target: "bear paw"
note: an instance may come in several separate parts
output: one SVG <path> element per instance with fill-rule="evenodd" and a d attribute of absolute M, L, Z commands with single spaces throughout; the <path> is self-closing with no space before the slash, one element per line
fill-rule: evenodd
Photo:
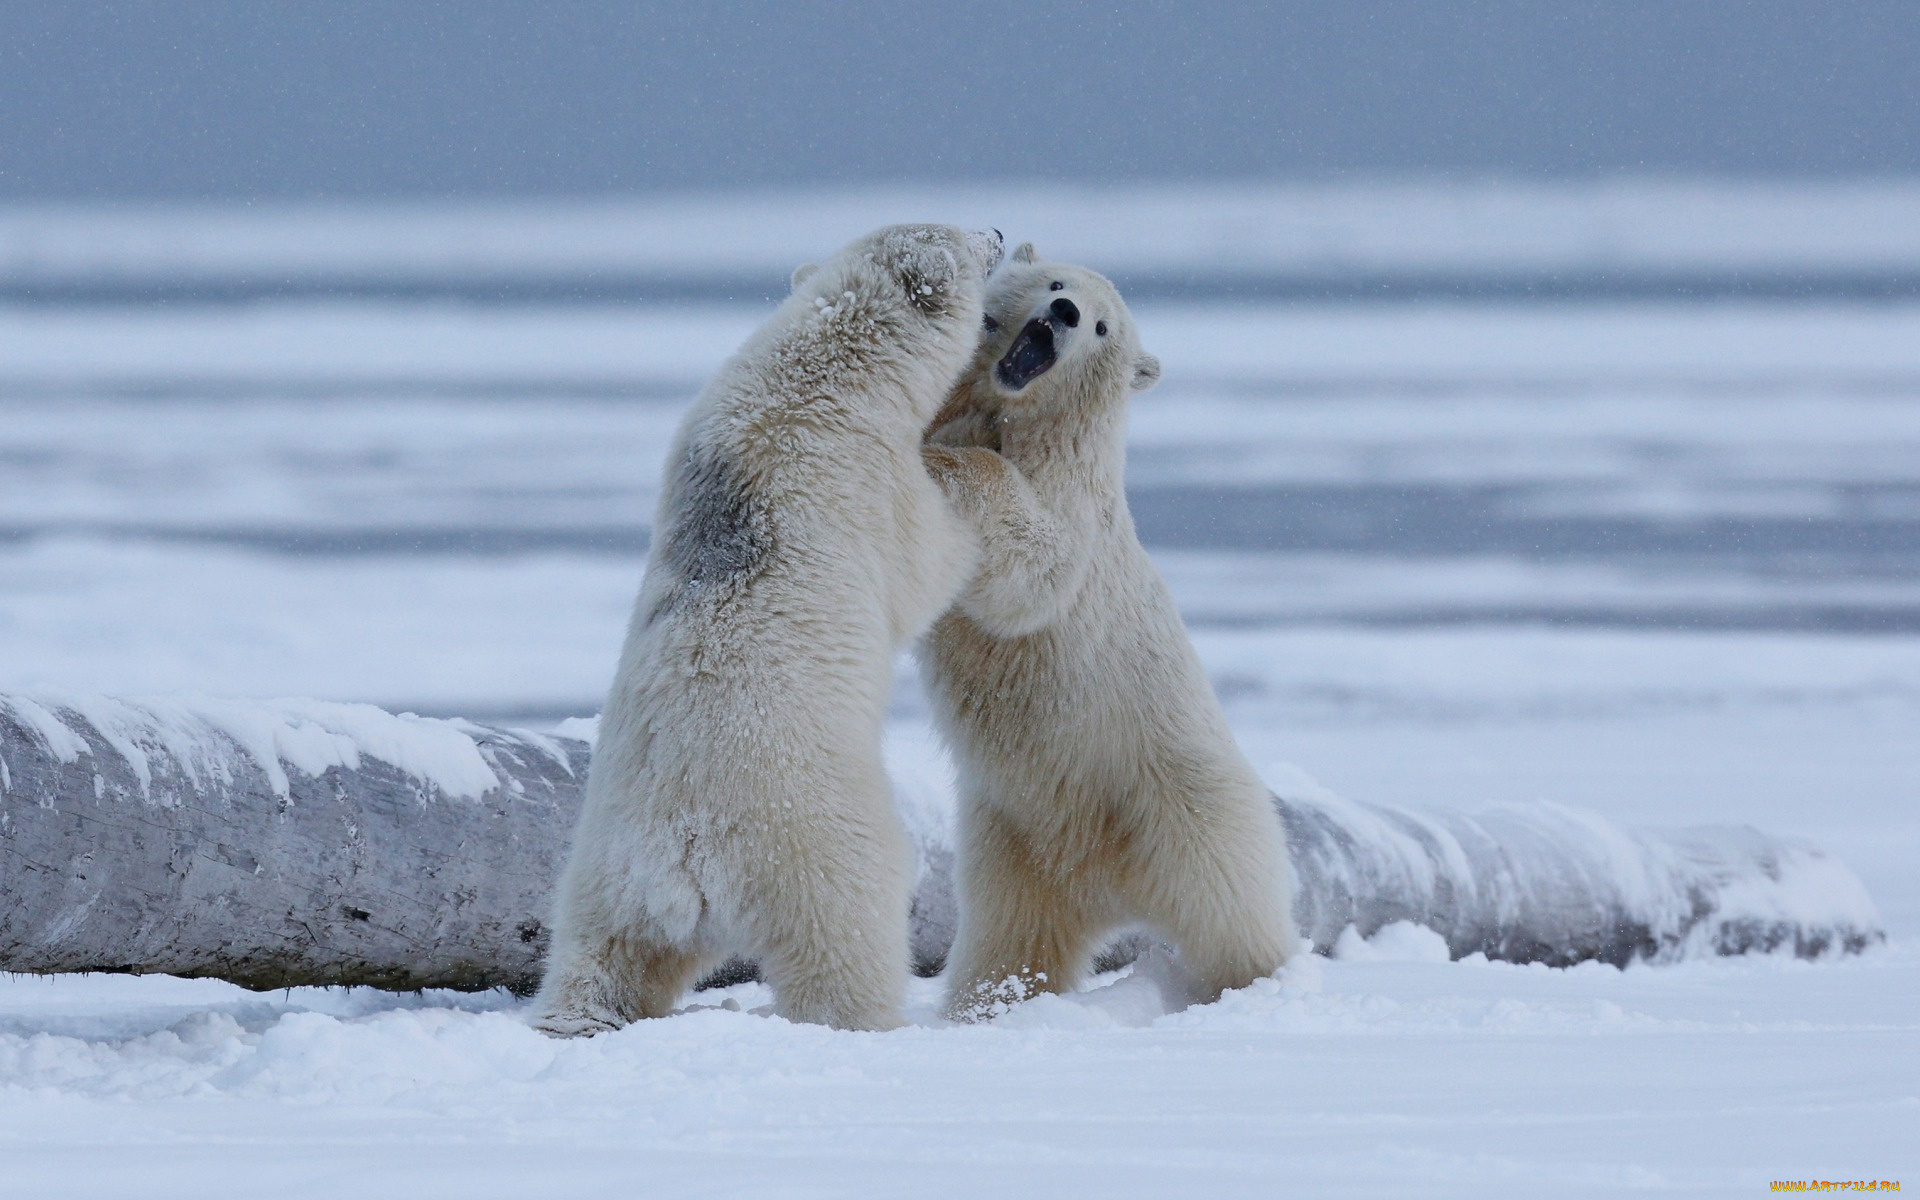
<path fill-rule="evenodd" d="M 617 1031 L 627 1024 L 618 1015 L 606 1010 L 582 1007 L 562 1009 L 536 1016 L 529 1022 L 535 1030 L 550 1037 L 561 1038 L 590 1037 L 601 1033 Z"/>
<path fill-rule="evenodd" d="M 989 1021 L 1005 1014 L 1020 1004 L 1047 990 L 1048 976 L 1045 972 L 1018 972 L 997 980 L 982 981 L 950 997 L 945 1016 L 951 1021 L 968 1024 Z"/>

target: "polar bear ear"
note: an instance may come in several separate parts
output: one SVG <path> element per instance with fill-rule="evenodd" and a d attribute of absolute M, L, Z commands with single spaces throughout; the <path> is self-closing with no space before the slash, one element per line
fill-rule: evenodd
<path fill-rule="evenodd" d="M 1030 263 L 1036 260 L 1037 252 L 1032 242 L 1023 242 L 1014 249 L 1008 257 L 1008 261 L 1016 263 Z"/>
<path fill-rule="evenodd" d="M 1145 392 L 1157 384 L 1161 376 L 1161 365 L 1156 356 L 1144 352 L 1135 362 L 1131 385 L 1131 390 L 1135 392 Z"/>
<path fill-rule="evenodd" d="M 790 279 L 790 289 L 796 291 L 818 270 L 818 264 L 812 263 L 803 263 L 794 270 Z"/>

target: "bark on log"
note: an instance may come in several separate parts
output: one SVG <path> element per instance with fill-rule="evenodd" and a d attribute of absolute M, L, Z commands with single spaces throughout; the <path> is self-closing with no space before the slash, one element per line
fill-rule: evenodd
<path fill-rule="evenodd" d="M 32 700 L 0 696 L 0 970 L 31 972 L 115 971 L 219 977 L 253 988 L 360 983 L 389 989 L 531 987 L 537 982 L 550 891 L 563 859 L 591 750 L 587 742 L 319 702 Z M 1301 930 L 1325 950 L 1349 924 L 1364 935 L 1399 919 L 1441 931 L 1454 954 L 1559 964 L 1787 948 L 1803 956 L 1860 949 L 1884 937 L 1866 892 L 1842 864 L 1814 849 L 1743 830 L 1696 830 L 1674 836 L 1622 831 L 1594 814 L 1539 804 L 1470 817 L 1354 805 L 1300 783 L 1275 801 L 1291 836 Z M 907 787 L 901 805 L 920 860 L 912 923 L 916 970 L 937 971 L 952 939 L 955 911 L 942 796 Z M 1123 961 L 1137 937 L 1107 959 Z"/>

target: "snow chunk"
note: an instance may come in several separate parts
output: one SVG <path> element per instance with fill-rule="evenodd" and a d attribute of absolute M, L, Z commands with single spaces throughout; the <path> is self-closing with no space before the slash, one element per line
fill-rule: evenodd
<path fill-rule="evenodd" d="M 1332 957 L 1341 961 L 1430 963 L 1446 963 L 1453 960 L 1446 940 L 1439 932 L 1410 921 L 1396 921 L 1382 927 L 1370 938 L 1362 938 L 1354 925 L 1348 925 L 1332 947 Z"/>
<path fill-rule="evenodd" d="M 555 737 L 584 741 L 590 746 L 596 744 L 600 718 L 597 714 L 591 717 L 575 717 L 565 719 L 556 724 L 552 732 Z"/>

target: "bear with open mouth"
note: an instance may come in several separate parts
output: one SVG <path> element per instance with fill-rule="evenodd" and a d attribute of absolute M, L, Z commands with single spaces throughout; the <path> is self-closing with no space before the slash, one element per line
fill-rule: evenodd
<path fill-rule="evenodd" d="M 1038 259 L 1030 245 L 1019 248 L 989 283 L 982 347 L 931 429 L 927 461 L 982 538 L 981 564 L 954 608 L 938 621 L 919 649 L 939 726 L 955 754 L 960 790 L 958 857 L 960 926 L 948 969 L 950 1016 L 972 1020 L 1026 993 L 1069 990 L 1082 979 L 1105 938 L 1122 927 L 1141 923 L 1172 942 L 1199 999 L 1277 971 L 1295 947 L 1284 833 L 1267 789 L 1237 747 L 1168 591 L 1136 537 L 1123 488 L 1127 399 L 1157 382 L 1160 364 L 1142 350 L 1131 315 L 1110 282 L 1091 270 Z"/>

